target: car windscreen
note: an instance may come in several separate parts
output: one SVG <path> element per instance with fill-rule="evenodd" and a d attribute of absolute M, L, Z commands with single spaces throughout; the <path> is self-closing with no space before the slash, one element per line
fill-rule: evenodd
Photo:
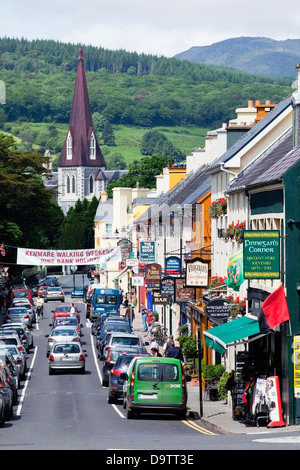
<path fill-rule="evenodd" d="M 112 345 L 119 344 L 131 346 L 140 345 L 139 338 L 123 337 L 113 337 L 112 340 Z"/>
<path fill-rule="evenodd" d="M 137 379 L 140 381 L 154 382 L 156 381 L 171 382 L 177 382 L 179 379 L 179 373 L 178 366 L 175 364 L 153 363 L 138 363 Z"/>
<path fill-rule="evenodd" d="M 27 314 L 27 310 L 24 306 L 24 308 L 19 308 L 17 309 L 13 308 L 9 308 L 8 310 L 8 314 L 9 316 L 14 315 L 22 315 Z"/>
<path fill-rule="evenodd" d="M 97 294 L 95 299 L 95 303 L 99 305 L 106 305 L 104 304 L 111 305 L 116 305 L 117 303 L 117 296 L 115 295 L 109 295 L 101 294 Z"/>

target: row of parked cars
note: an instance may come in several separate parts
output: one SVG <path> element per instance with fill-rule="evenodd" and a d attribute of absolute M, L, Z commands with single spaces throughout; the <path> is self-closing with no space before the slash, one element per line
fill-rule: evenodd
<path fill-rule="evenodd" d="M 0 334 L 0 427 L 13 416 L 13 407 L 18 403 L 18 391 L 27 371 L 27 360 L 28 354 L 34 346 L 34 341 L 32 327 L 36 320 L 36 313 L 31 291 L 24 286 L 13 286 L 9 291 L 7 308 L 1 319 Z"/>
<path fill-rule="evenodd" d="M 92 333 L 95 337 L 95 345 L 98 351 L 98 358 L 103 362 L 102 371 L 102 385 L 108 388 L 108 403 L 113 404 L 121 400 L 128 420 L 141 413 L 163 413 L 174 414 L 180 419 L 185 419 L 187 408 L 187 380 L 180 360 L 171 358 L 151 356 L 147 351 L 148 341 L 144 341 L 140 335 L 133 334 L 128 321 L 122 316 L 103 315 L 92 324 Z"/>

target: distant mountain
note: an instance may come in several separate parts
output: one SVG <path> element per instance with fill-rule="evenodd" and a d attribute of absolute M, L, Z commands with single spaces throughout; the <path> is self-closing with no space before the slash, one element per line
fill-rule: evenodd
<path fill-rule="evenodd" d="M 300 39 L 275 40 L 263 37 L 239 37 L 229 39 L 206 46 L 195 46 L 186 51 L 176 54 L 175 58 L 197 63 L 209 65 L 228 67 L 252 74 L 257 74 L 277 78 L 296 78 L 296 73 L 295 66 L 300 63 Z"/>

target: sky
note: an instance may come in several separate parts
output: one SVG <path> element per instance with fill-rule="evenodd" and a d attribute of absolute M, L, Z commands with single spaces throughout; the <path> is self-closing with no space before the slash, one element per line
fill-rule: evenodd
<path fill-rule="evenodd" d="M 232 0 L 60 0 L 0 0 L 0 37 L 35 39 L 49 39 L 77 44 L 90 45 L 112 50 L 122 49 L 127 51 L 169 57 L 195 46 L 206 46 L 226 39 L 244 36 L 255 37 L 259 36 L 279 40 L 300 39 L 300 11 L 297 0 L 252 0 L 248 2 Z"/>

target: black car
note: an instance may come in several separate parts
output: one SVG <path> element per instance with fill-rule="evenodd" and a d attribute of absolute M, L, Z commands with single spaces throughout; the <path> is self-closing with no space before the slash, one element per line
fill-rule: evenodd
<path fill-rule="evenodd" d="M 108 378 L 109 383 L 108 384 L 109 388 L 108 393 L 108 404 L 117 403 L 118 398 L 122 398 L 123 394 L 123 386 L 124 380 L 121 379 L 121 373 L 127 372 L 130 363 L 133 358 L 139 356 L 151 356 L 147 353 L 142 353 L 131 349 L 122 353 L 118 355 L 117 360 L 112 364 Z M 124 348 L 121 349 L 124 351 Z"/>
<path fill-rule="evenodd" d="M 109 352 L 105 361 L 104 362 L 102 370 L 102 385 L 104 386 L 108 386 L 109 384 L 109 379 L 111 371 L 116 363 L 119 356 L 130 353 L 136 355 L 141 355 L 140 349 L 139 348 L 135 348 L 131 346 L 125 346 L 117 348 L 112 348 Z"/>

